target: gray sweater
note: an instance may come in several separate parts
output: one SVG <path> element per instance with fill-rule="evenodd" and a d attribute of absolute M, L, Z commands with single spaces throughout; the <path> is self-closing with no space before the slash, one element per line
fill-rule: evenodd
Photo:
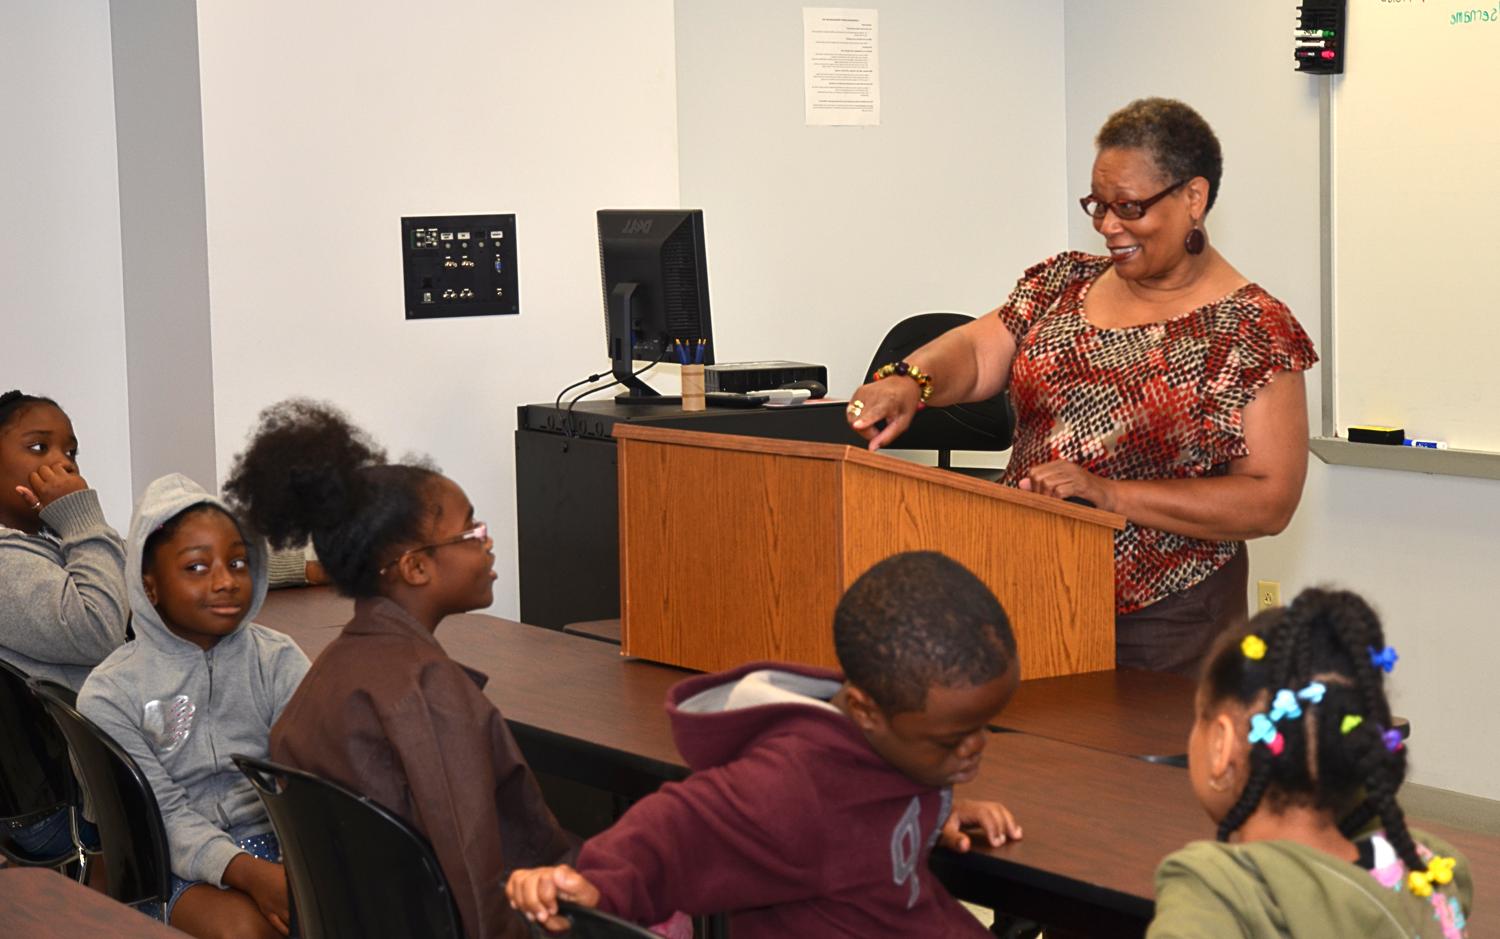
<path fill-rule="evenodd" d="M 271 830 L 270 823 L 251 785 L 230 761 L 231 753 L 265 758 L 269 752 L 269 730 L 309 667 L 307 658 L 287 635 L 250 622 L 263 604 L 267 588 L 265 542 L 257 540 L 249 548 L 254 593 L 242 622 L 208 651 L 170 632 L 146 597 L 142 579 L 142 553 L 146 537 L 161 524 L 194 504 L 221 502 L 181 475 L 171 475 L 154 481 L 143 496 L 130 528 L 126 576 L 137 639 L 113 653 L 92 672 L 79 694 L 79 709 L 108 733 L 138 762 L 151 785 L 165 821 L 173 873 L 184 879 L 222 885 L 223 872 L 239 850 L 236 840 Z"/>
<path fill-rule="evenodd" d="M 0 657 L 30 675 L 59 681 L 77 690 L 91 668 L 124 642 L 129 611 L 124 577 L 125 551 L 119 535 L 105 522 L 95 491 L 86 489 L 59 498 L 40 511 L 46 528 L 36 536 L 0 525 Z"/>

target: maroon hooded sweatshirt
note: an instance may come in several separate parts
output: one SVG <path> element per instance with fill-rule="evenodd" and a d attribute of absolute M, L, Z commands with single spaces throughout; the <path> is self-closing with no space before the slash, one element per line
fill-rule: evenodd
<path fill-rule="evenodd" d="M 681 682 L 669 693 L 668 710 L 678 748 L 694 772 L 685 782 L 672 783 L 634 805 L 617 824 L 584 844 L 576 866 L 601 892 L 600 908 L 636 922 L 659 923 L 679 910 L 693 914 L 729 912 L 734 939 L 765 937 L 989 936 L 979 922 L 949 895 L 929 869 L 929 855 L 952 805 L 951 789 L 932 789 L 910 779 L 881 758 L 850 719 L 828 703 L 843 683 L 837 671 L 780 663 L 757 663 Z"/>

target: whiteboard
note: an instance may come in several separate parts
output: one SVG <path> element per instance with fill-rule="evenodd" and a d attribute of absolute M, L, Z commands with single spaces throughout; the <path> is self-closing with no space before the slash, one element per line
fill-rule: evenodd
<path fill-rule="evenodd" d="M 1332 146 L 1333 340 L 1336 426 L 1341 437 L 1351 423 L 1404 426 L 1408 436 L 1445 440 L 1451 447 L 1500 453 L 1500 196 L 1500 5 L 1493 0 L 1349 0 L 1346 73 L 1333 79 L 1331 116 Z"/>

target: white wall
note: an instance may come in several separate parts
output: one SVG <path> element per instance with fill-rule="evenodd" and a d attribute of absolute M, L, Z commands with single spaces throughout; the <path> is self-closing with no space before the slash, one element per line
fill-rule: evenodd
<path fill-rule="evenodd" d="M 827 364 L 832 394 L 843 395 L 855 388 L 886 330 L 909 314 L 938 308 L 980 314 L 1001 303 L 1024 268 L 1061 248 L 1064 236 L 1062 9 L 1050 0 L 888 0 L 878 5 L 882 108 L 878 128 L 804 126 L 802 6 L 793 0 L 677 0 L 678 94 L 682 205 L 704 208 L 717 355 L 721 361 L 779 358 Z"/>
<path fill-rule="evenodd" d="M 1279 580 L 1285 601 L 1306 585 L 1332 584 L 1361 592 L 1379 609 L 1402 660 L 1392 677 L 1395 708 L 1413 721 L 1412 779 L 1425 784 L 1500 799 L 1500 776 L 1492 753 L 1497 736 L 1488 716 L 1500 710 L 1500 686 L 1493 678 L 1500 638 L 1491 625 L 1500 603 L 1500 483 L 1325 465 L 1313 458 L 1300 510 L 1286 533 L 1251 544 L 1251 578 Z M 1316 79 L 1293 72 L 1290 47 L 1296 0 L 1227 4 L 1180 0 L 1125 5 L 1097 0 L 1067 0 L 1066 37 L 1070 193 L 1087 189 L 1093 135 L 1109 112 L 1138 96 L 1177 96 L 1198 108 L 1216 129 L 1226 154 L 1222 195 L 1207 224 L 1211 238 L 1239 269 L 1288 303 L 1319 345 L 1319 231 Z M 1073 246 L 1096 250 L 1100 241 L 1077 209 L 1069 216 Z M 1318 373 L 1308 375 L 1312 427 L 1319 421 Z M 1356 36 L 1350 67 L 1359 61 Z"/>
<path fill-rule="evenodd" d="M 122 530 L 128 525 L 131 506 L 131 468 L 124 344 L 119 197 L 117 177 L 108 0 L 24 0 L 0 5 L 0 122 L 7 143 L 0 150 L 0 265 L 6 288 L 0 302 L 0 346 L 4 351 L 0 392 L 13 388 L 56 398 L 69 414 L 80 439 L 80 470 L 100 494 L 107 520 Z"/>
<path fill-rule="evenodd" d="M 299 393 L 337 401 L 394 453 L 425 451 L 466 489 L 480 516 L 495 526 L 499 572 L 495 611 L 516 615 L 514 436 L 517 405 L 551 399 L 559 389 L 605 364 L 594 210 L 607 205 L 671 206 L 678 200 L 671 0 L 548 4 L 508 0 L 456 0 L 420 8 L 395 0 L 309 4 L 277 2 L 198 5 L 218 462 L 222 475 L 262 406 Z M 517 213 L 521 315 L 405 322 L 400 279 L 400 216 L 484 212 Z"/>

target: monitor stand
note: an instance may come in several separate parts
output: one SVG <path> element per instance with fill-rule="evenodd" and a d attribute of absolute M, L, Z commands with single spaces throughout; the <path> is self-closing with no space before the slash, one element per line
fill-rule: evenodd
<path fill-rule="evenodd" d="M 632 282 L 620 282 L 611 291 L 610 316 L 610 344 L 612 375 L 627 391 L 615 397 L 616 404 L 631 405 L 661 405 L 680 404 L 680 397 L 662 396 L 636 375 L 633 368 L 634 332 L 634 294 L 639 284 Z"/>

